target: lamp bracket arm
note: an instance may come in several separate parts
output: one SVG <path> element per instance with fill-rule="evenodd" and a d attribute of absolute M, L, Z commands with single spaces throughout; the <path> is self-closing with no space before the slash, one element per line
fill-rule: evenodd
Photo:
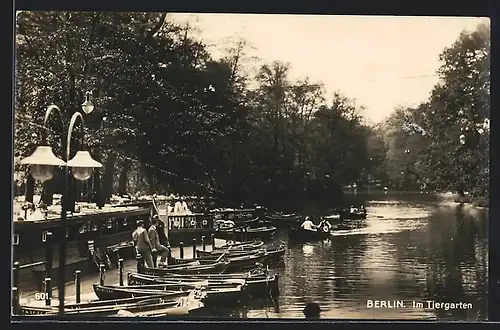
<path fill-rule="evenodd" d="M 78 119 L 80 119 L 81 123 L 82 135 L 82 147 L 83 149 L 84 139 L 84 121 L 83 117 L 80 112 L 75 112 L 72 116 L 69 125 L 67 138 L 66 149 L 66 157 L 67 161 L 69 161 L 70 155 L 70 148 L 72 136 L 75 124 L 76 124 Z"/>
<path fill-rule="evenodd" d="M 44 119 L 43 126 L 45 129 L 42 134 L 42 143 L 46 144 L 47 142 L 47 134 L 46 130 L 48 129 L 47 124 L 48 124 L 48 120 L 53 111 L 56 111 L 58 115 L 62 129 L 63 129 L 64 132 L 64 122 L 62 114 L 62 112 L 58 106 L 54 105 L 50 105 L 46 110 Z"/>

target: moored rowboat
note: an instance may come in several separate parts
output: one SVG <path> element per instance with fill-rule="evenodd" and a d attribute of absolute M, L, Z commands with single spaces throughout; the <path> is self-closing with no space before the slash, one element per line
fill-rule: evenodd
<path fill-rule="evenodd" d="M 158 295 L 148 296 L 144 296 L 139 298 L 125 299 L 121 299 L 106 301 L 98 301 L 80 304 L 74 304 L 65 306 L 65 315 L 108 316 L 116 316 L 120 310 L 126 310 L 132 313 L 144 313 L 150 311 L 162 311 L 162 316 L 175 315 L 179 315 L 182 306 L 183 314 L 190 314 L 196 310 L 200 309 L 204 306 L 199 297 L 200 291 L 193 290 L 191 293 L 182 299 L 174 300 L 166 299 Z M 58 307 L 42 307 L 20 306 L 19 315 L 41 316 L 44 315 L 57 315 L 58 311 Z"/>
<path fill-rule="evenodd" d="M 225 230 L 217 230 L 213 233 L 215 238 L 230 240 L 237 238 L 236 239 L 242 236 L 248 240 L 255 240 L 260 239 L 262 240 L 271 238 L 276 232 L 276 227 L 272 226 L 264 226 L 266 227 L 250 228 L 244 228 L 243 233 L 238 230 L 231 229 Z"/>
<path fill-rule="evenodd" d="M 94 285 L 94 291 L 100 300 L 123 298 L 129 298 L 143 295 L 145 296 L 158 293 L 160 294 L 166 299 L 177 297 L 184 297 L 189 295 L 191 291 L 172 291 L 170 285 L 166 283 L 158 283 L 155 285 L 149 285 L 142 287 L 137 286 L 131 287 Z M 244 285 L 240 283 L 228 283 L 223 286 L 208 286 L 200 288 L 202 292 L 201 301 L 207 306 L 219 306 L 244 301 Z"/>
<path fill-rule="evenodd" d="M 271 294 L 275 297 L 279 295 L 278 285 L 279 281 L 279 277 L 278 273 L 258 273 L 254 275 L 250 275 L 247 273 L 241 273 L 236 275 L 245 280 L 245 285 L 247 293 L 252 297 L 259 297 Z M 145 285 L 167 283 L 172 280 L 187 281 L 195 281 L 200 279 L 195 277 L 191 278 L 184 276 L 177 276 L 173 274 L 163 277 L 132 273 L 128 275 L 128 283 L 135 285 Z M 234 279 L 235 274 L 226 274 L 228 275 L 227 279 L 230 280 Z"/>
<path fill-rule="evenodd" d="M 258 251 L 250 255 L 231 256 L 221 255 L 228 264 L 226 266 L 223 272 L 239 271 L 240 270 L 250 268 L 254 268 L 257 263 L 267 264 L 269 256 L 266 251 Z M 182 259 L 170 258 L 168 262 L 172 262 L 176 265 L 182 266 L 183 265 L 195 264 L 197 261 L 201 261 L 214 260 L 215 257 L 212 258 L 208 257 L 208 259 Z"/>
<path fill-rule="evenodd" d="M 218 247 L 217 247 L 212 251 L 230 251 L 251 250 L 259 248 L 260 248 L 264 245 L 264 241 L 258 240 L 256 241 L 234 242 L 227 243 Z"/>
<path fill-rule="evenodd" d="M 300 222 L 304 220 L 304 217 L 300 215 L 294 214 L 267 214 L 265 217 L 267 221 L 271 222 L 274 226 L 278 227 L 285 228 L 289 226 Z"/>
<path fill-rule="evenodd" d="M 178 264 L 170 265 L 160 268 L 151 268 L 141 267 L 137 270 L 141 273 L 152 275 L 161 275 L 167 273 L 173 272 L 181 274 L 213 273 L 220 273 L 224 272 L 229 264 L 229 261 L 222 261 L 222 255 L 219 259 L 213 260 L 199 260 L 183 264 Z"/>

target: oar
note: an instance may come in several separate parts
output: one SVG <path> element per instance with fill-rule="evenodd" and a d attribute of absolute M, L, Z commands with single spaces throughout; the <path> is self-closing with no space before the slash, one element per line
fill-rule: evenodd
<path fill-rule="evenodd" d="M 217 263 L 221 261 L 226 254 L 228 252 L 226 252 L 222 253 L 219 257 L 220 258 L 217 258 L 215 262 Z"/>

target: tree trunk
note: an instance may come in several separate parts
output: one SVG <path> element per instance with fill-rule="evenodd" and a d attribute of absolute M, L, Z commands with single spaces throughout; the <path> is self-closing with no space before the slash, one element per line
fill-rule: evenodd
<path fill-rule="evenodd" d="M 28 173 L 25 188 L 26 186 L 25 201 L 27 202 L 29 202 L 33 203 L 34 192 L 35 182 L 29 170 L 28 169 Z"/>
<path fill-rule="evenodd" d="M 113 192 L 114 170 L 115 165 L 117 157 L 115 153 L 110 152 L 107 157 L 103 179 L 103 183 L 101 191 L 103 195 L 102 196 L 102 203 L 108 202 Z"/>
<path fill-rule="evenodd" d="M 56 176 L 54 178 L 48 181 L 43 183 L 43 190 L 41 196 L 41 200 L 45 205 L 50 206 L 53 204 L 53 195 L 55 192 L 55 186 L 58 181 Z"/>
<path fill-rule="evenodd" d="M 92 183 L 92 189 L 93 187 L 92 196 L 93 202 L 101 209 L 104 205 L 104 199 L 102 198 L 101 187 L 101 171 L 99 168 L 95 168 L 93 172 Z M 101 162 L 101 158 L 99 150 L 96 148 L 94 153 L 94 157 L 97 161 Z"/>
<path fill-rule="evenodd" d="M 118 188 L 118 192 L 119 194 L 123 194 L 127 193 L 128 174 L 131 166 L 131 162 L 130 159 L 124 159 L 123 162 L 118 184 L 119 184 Z"/>

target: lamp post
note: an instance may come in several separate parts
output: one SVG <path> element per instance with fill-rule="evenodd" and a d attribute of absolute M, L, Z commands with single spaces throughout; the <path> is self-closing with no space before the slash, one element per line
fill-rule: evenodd
<path fill-rule="evenodd" d="M 82 109 L 86 115 L 90 113 L 94 110 L 94 106 L 90 100 L 90 96 L 92 95 L 92 91 L 87 91 L 85 94 L 85 101 L 86 102 L 82 103 Z"/>
<path fill-rule="evenodd" d="M 55 156 L 50 146 L 46 145 L 38 146 L 32 155 L 23 159 L 20 163 L 30 165 L 31 174 L 35 180 L 43 182 L 53 179 L 55 167 L 64 166 L 63 181 L 64 188 L 61 203 L 60 228 L 59 239 L 59 253 L 58 284 L 59 306 L 59 315 L 64 315 L 65 297 L 65 275 L 66 253 L 66 225 L 67 213 L 69 206 L 68 192 L 69 170 L 70 166 L 74 178 L 81 181 L 87 180 L 91 177 L 93 168 L 99 168 L 103 165 L 92 158 L 88 151 L 78 151 L 74 157 L 70 160 L 70 149 L 72 136 L 74 128 L 78 120 L 81 120 L 82 132 L 82 143 L 83 141 L 83 128 L 84 122 L 83 117 L 80 112 L 75 112 L 72 116 L 69 123 L 66 144 L 66 161 L 62 160 Z M 51 105 L 46 110 L 44 122 L 44 127 L 47 127 L 48 120 L 52 112 L 56 111 L 59 116 L 62 127 L 64 128 L 64 122 L 62 113 L 59 107 L 55 105 Z M 88 92 L 82 108 L 85 113 L 89 113 L 93 110 L 93 106 L 88 98 Z"/>

